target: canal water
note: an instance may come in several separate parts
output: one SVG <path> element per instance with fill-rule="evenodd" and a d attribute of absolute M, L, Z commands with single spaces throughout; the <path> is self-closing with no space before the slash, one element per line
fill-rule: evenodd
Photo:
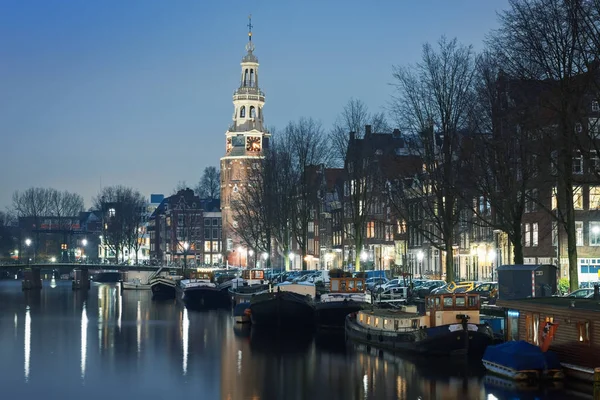
<path fill-rule="evenodd" d="M 94 284 L 88 292 L 71 291 L 70 281 L 45 281 L 42 291 L 21 292 L 20 281 L 0 281 L 0 392 L 3 399 L 232 399 L 299 399 L 345 399 L 554 399 L 575 398 L 572 390 L 563 388 L 529 388 L 520 391 L 507 383 L 486 375 L 479 365 L 441 364 L 434 359 L 404 359 L 372 349 L 345 343 L 344 338 L 258 332 L 234 323 L 230 313 L 224 310 L 201 312 L 188 311 L 175 301 L 153 302 L 150 291 L 125 291 L 122 296 L 115 284 Z"/>

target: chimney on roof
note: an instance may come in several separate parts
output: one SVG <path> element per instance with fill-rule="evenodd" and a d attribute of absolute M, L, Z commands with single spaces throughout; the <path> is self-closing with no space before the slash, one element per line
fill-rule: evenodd
<path fill-rule="evenodd" d="M 400 130 L 396 128 L 396 129 L 393 130 L 392 135 L 395 138 L 399 138 L 400 136 Z"/>
<path fill-rule="evenodd" d="M 372 126 L 370 125 L 365 125 L 365 136 L 370 136 L 372 133 Z"/>

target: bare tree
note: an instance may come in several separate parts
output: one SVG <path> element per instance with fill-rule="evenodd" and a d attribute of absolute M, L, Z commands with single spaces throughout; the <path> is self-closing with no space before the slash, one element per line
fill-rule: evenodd
<path fill-rule="evenodd" d="M 220 172 L 215 166 L 209 166 L 204 169 L 202 177 L 199 182 L 195 189 L 195 193 L 201 198 L 219 199 L 220 193 Z"/>
<path fill-rule="evenodd" d="M 471 190 L 464 193 L 472 198 L 464 198 L 469 203 L 474 195 L 477 204 L 468 210 L 473 214 L 463 216 L 475 225 L 490 227 L 505 233 L 513 248 L 515 265 L 524 264 L 522 225 L 525 212 L 533 210 L 534 206 L 526 207 L 539 202 L 538 189 L 534 188 L 539 170 L 537 152 L 540 143 L 528 128 L 526 108 L 508 78 L 502 71 L 492 54 L 484 53 L 477 59 L 476 90 L 476 110 L 478 134 L 473 136 L 469 143 L 471 147 L 468 161 L 469 169 L 472 173 L 467 185 Z"/>
<path fill-rule="evenodd" d="M 122 254 L 125 248 L 131 248 L 133 242 L 138 236 L 137 214 L 140 214 L 140 209 L 144 204 L 139 201 L 144 198 L 137 190 L 120 185 L 104 187 L 98 195 L 93 200 L 94 208 L 102 211 L 103 218 L 102 229 L 103 238 L 106 244 L 115 254 L 117 262 L 119 261 L 119 255 Z"/>
<path fill-rule="evenodd" d="M 473 88 L 475 71 L 473 49 L 459 44 L 456 39 L 449 40 L 442 36 L 438 43 L 438 48 L 434 49 L 430 44 L 424 44 L 421 62 L 413 66 L 394 68 L 396 94 L 392 101 L 392 109 L 407 138 L 413 152 L 423 159 L 423 171 L 405 192 L 421 217 L 421 222 L 414 227 L 434 246 L 446 252 L 445 262 L 447 282 L 454 280 L 453 250 L 455 230 L 461 214 L 461 163 L 465 161 L 461 151 L 461 132 L 471 128 L 474 100 Z M 404 212 L 407 207 L 395 205 L 399 212 Z"/>
<path fill-rule="evenodd" d="M 535 114 L 539 120 L 539 135 L 549 132 L 556 155 L 553 162 L 558 172 L 556 176 L 558 196 L 558 209 L 565 216 L 561 223 L 566 232 L 568 249 L 570 286 L 573 291 L 578 287 L 576 234 L 575 230 L 574 195 L 577 184 L 573 175 L 573 159 L 577 144 L 573 132 L 581 114 L 581 103 L 588 85 L 583 80 L 588 69 L 589 53 L 587 47 L 581 43 L 586 40 L 583 34 L 581 21 L 573 11 L 573 4 L 584 4 L 580 1 L 548 0 L 511 0 L 509 9 L 500 14 L 500 28 L 493 32 L 488 40 L 488 44 L 497 57 L 504 70 L 513 78 L 525 81 L 535 81 L 541 93 L 539 97 L 539 107 Z"/>
<path fill-rule="evenodd" d="M 189 187 L 188 186 L 185 180 L 183 181 L 178 181 L 175 187 L 172 192 L 172 195 L 174 195 L 183 190 L 185 190 Z"/>
<path fill-rule="evenodd" d="M 306 257 L 308 253 L 308 241 L 309 223 L 314 220 L 314 216 L 318 209 L 318 191 L 320 184 L 315 174 L 315 168 L 328 162 L 330 153 L 327 138 L 320 123 L 310 118 L 300 118 L 299 122 L 290 122 L 285 129 L 285 134 L 287 138 L 288 150 L 291 154 L 292 167 L 296 185 L 295 190 L 291 193 L 294 206 L 292 210 L 292 231 L 296 242 L 301 252 L 303 270 L 307 269 Z"/>
<path fill-rule="evenodd" d="M 389 126 L 383 112 L 371 113 L 366 105 L 362 100 L 351 98 L 346 104 L 343 109 L 334 122 L 330 135 L 330 139 L 332 150 L 332 156 L 330 161 L 338 165 L 344 165 L 349 143 L 349 132 L 354 132 L 356 138 L 361 139 L 364 135 L 364 127 L 368 125 L 372 126 L 374 132 L 384 132 L 389 131 Z"/>

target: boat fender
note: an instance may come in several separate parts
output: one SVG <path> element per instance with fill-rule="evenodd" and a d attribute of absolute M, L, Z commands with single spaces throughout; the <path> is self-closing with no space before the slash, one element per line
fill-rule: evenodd
<path fill-rule="evenodd" d="M 371 340 L 372 338 L 370 333 L 367 333 L 367 337 L 366 335 L 367 340 Z"/>
<path fill-rule="evenodd" d="M 380 342 L 383 342 L 383 336 L 380 334 L 378 338 Z"/>

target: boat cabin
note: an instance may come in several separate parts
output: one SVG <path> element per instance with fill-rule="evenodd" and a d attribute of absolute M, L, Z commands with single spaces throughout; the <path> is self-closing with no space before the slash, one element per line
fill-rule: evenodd
<path fill-rule="evenodd" d="M 462 294 L 443 294 L 430 296 L 426 298 L 426 311 L 424 315 L 418 313 L 416 306 L 402 306 L 395 310 L 371 310 L 360 311 L 357 316 L 357 322 L 361 325 L 368 328 L 379 329 L 394 331 L 404 331 L 436 326 L 459 324 L 461 323 L 461 318 L 464 314 L 469 317 L 468 324 L 479 324 L 479 296 L 475 294 L 460 293 Z"/>
<path fill-rule="evenodd" d="M 430 296 L 426 297 L 426 314 L 429 320 L 427 325 L 432 327 L 457 323 L 459 315 L 465 315 L 469 317 L 469 323 L 476 324 L 480 323 L 479 315 L 480 307 L 480 300 L 478 294 L 456 293 L 450 293 Z"/>
<path fill-rule="evenodd" d="M 330 277 L 330 293 L 348 293 L 365 292 L 366 288 L 365 279 L 363 278 L 341 277 Z"/>
<path fill-rule="evenodd" d="M 199 269 L 189 271 L 189 275 L 191 280 L 201 280 L 211 282 L 213 282 L 214 276 L 214 271 L 211 269 L 205 269 L 197 268 Z"/>
<path fill-rule="evenodd" d="M 265 278 L 265 274 L 264 270 L 260 269 L 247 269 L 242 271 L 242 277 L 248 284 L 252 284 L 256 283 L 259 284 L 264 282 Z"/>

